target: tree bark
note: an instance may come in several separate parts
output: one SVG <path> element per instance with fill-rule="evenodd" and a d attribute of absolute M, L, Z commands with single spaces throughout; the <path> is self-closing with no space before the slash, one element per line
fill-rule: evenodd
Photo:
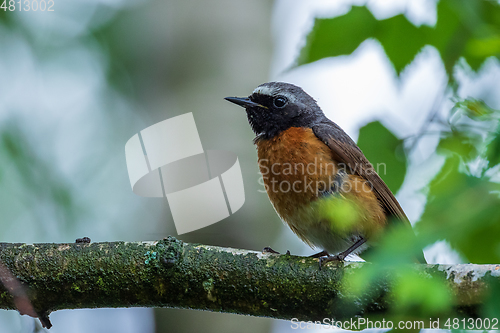
<path fill-rule="evenodd" d="M 287 255 L 280 255 L 197 244 L 184 243 L 171 236 L 163 240 L 150 242 L 119 242 L 52 244 L 20 244 L 0 243 L 0 259 L 10 271 L 22 284 L 33 307 L 43 320 L 51 311 L 64 309 L 115 307 L 168 307 L 197 309 L 276 318 L 290 320 L 294 318 L 300 321 L 322 321 L 325 317 L 337 321 L 349 320 L 355 318 L 386 315 L 394 302 L 391 292 L 392 273 L 388 271 L 382 279 L 377 280 L 375 290 L 359 295 L 342 284 L 368 263 L 350 262 L 328 264 L 320 270 L 317 259 Z M 440 279 L 450 286 L 455 298 L 454 311 L 465 316 L 478 316 L 483 297 L 488 290 L 488 280 L 499 280 L 500 265 L 414 265 L 417 272 L 426 278 Z M 16 309 L 13 293 L 0 286 L 0 309 Z"/>

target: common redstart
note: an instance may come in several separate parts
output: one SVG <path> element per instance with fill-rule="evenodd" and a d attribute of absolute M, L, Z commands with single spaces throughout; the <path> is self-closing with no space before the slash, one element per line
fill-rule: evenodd
<path fill-rule="evenodd" d="M 281 82 L 269 82 L 258 86 L 248 98 L 228 97 L 224 99 L 245 108 L 250 125 L 256 136 L 253 142 L 257 145 L 259 166 L 269 198 L 279 216 L 301 240 L 312 247 L 318 247 L 324 250 L 312 257 L 320 257 L 320 264 L 332 260 L 344 260 L 350 253 L 359 254 L 376 243 L 379 236 L 391 222 L 406 225 L 412 234 L 411 225 L 399 203 L 356 144 L 338 125 L 326 117 L 314 99 L 297 86 Z M 420 253 L 415 261 L 425 263 L 424 253 Z"/>

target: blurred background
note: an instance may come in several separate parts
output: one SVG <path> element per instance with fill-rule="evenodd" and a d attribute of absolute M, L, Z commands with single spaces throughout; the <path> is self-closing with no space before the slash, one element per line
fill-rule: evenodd
<path fill-rule="evenodd" d="M 0 9 L 0 230 L 1 242 L 70 242 L 87 235 L 93 242 L 154 240 L 177 234 L 166 199 L 136 197 L 131 190 L 125 162 L 124 145 L 131 136 L 150 125 L 187 112 L 193 112 L 204 149 L 231 150 L 238 155 L 244 179 L 246 202 L 239 211 L 217 224 L 177 237 L 183 241 L 256 250 L 266 246 L 304 256 L 313 253 L 280 222 L 260 184 L 253 135 L 243 110 L 223 100 L 226 96 L 247 96 L 262 82 L 278 80 L 297 84 L 316 99 L 328 117 L 338 123 L 362 147 L 368 157 L 388 161 L 388 175 L 383 175 L 408 215 L 422 235 L 431 234 L 424 225 L 435 225 L 437 212 L 444 223 L 422 242 L 428 263 L 494 262 L 500 255 L 498 226 L 492 233 L 487 224 L 474 234 L 479 242 L 486 233 L 490 235 L 490 257 L 481 256 L 481 247 L 471 251 L 471 240 L 445 235 L 456 219 L 438 208 L 447 206 L 450 213 L 462 204 L 437 199 L 464 192 L 466 186 L 443 189 L 436 185 L 436 176 L 474 177 L 485 194 L 497 193 L 493 200 L 485 200 L 492 214 L 481 217 L 491 223 L 498 222 L 498 189 L 484 185 L 498 182 L 499 141 L 496 136 L 500 103 L 500 16 L 497 1 L 458 1 L 452 10 L 448 1 L 424 0 L 321 1 L 277 0 L 240 1 L 102 0 L 64 2 L 55 0 L 51 12 Z M 52 332 L 291 332 L 290 322 L 261 318 L 178 309 L 102 309 L 57 311 L 51 315 Z M 0 313 L 0 332 L 44 331 L 35 319 L 2 309 Z M 447 156 L 458 156 L 461 167 Z"/>

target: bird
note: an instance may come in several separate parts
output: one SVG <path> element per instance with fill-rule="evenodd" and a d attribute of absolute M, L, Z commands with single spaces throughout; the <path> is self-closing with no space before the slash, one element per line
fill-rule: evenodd
<path fill-rule="evenodd" d="M 304 242 L 313 248 L 320 248 L 322 251 L 310 257 L 319 258 L 320 270 L 323 263 L 336 260 L 343 262 L 348 255 L 353 254 L 360 256 L 364 251 L 373 247 L 389 225 L 405 225 L 414 237 L 409 220 L 395 197 L 356 144 L 336 123 L 327 118 L 315 100 L 300 87 L 289 83 L 281 82 L 268 82 L 260 85 L 247 97 L 228 97 L 224 99 L 245 108 L 249 125 L 255 134 L 254 143 L 257 147 L 258 163 L 266 191 L 275 210 L 283 222 Z M 423 252 L 416 255 L 415 262 L 426 263 Z M 279 253 L 269 248 L 265 248 L 270 252 Z"/>

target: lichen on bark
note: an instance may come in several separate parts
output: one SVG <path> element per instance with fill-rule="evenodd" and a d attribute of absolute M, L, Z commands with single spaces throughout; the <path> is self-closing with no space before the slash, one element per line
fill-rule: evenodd
<path fill-rule="evenodd" d="M 171 236 L 159 241 L 145 242 L 119 242 L 52 244 L 0 244 L 0 259 L 11 272 L 26 288 L 26 293 L 37 313 L 45 316 L 51 312 L 62 309 L 115 307 L 166 307 L 187 308 L 286 319 L 310 320 L 315 321 L 325 318 L 340 320 L 363 316 L 377 316 L 388 311 L 393 300 L 390 295 L 391 285 L 391 271 L 378 281 L 372 290 L 360 295 L 349 289 L 344 282 L 359 272 L 367 263 L 330 263 L 320 270 L 317 259 L 287 255 L 280 255 L 197 244 L 185 243 Z M 416 265 L 421 273 L 428 277 L 444 281 L 450 285 L 458 297 L 457 307 L 471 314 L 475 314 L 486 289 L 484 277 L 498 279 L 499 265 Z M 15 309 L 12 294 L 4 288 L 0 288 L 0 309 Z"/>

